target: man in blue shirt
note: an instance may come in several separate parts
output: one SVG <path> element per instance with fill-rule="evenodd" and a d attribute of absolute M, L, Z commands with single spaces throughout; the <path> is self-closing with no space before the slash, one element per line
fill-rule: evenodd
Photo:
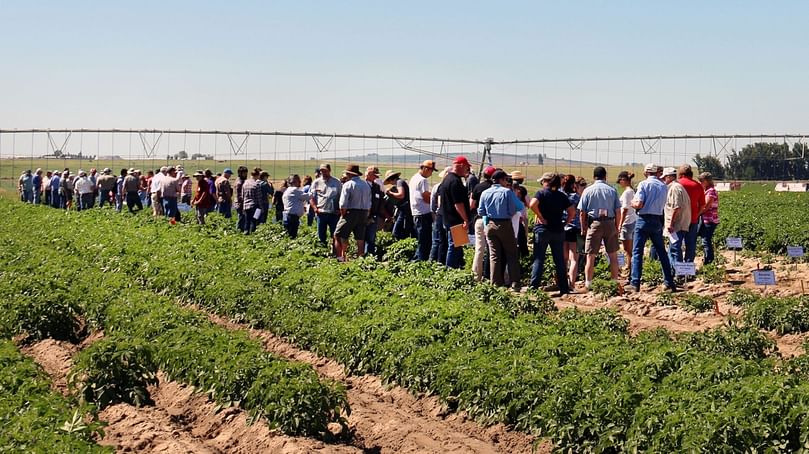
<path fill-rule="evenodd" d="M 32 180 L 33 198 L 33 203 L 38 206 L 41 202 L 42 186 L 42 173 L 43 173 L 41 168 L 37 168 L 33 176 Z"/>
<path fill-rule="evenodd" d="M 352 231 L 357 245 L 358 256 L 363 257 L 365 252 L 364 242 L 366 226 L 372 204 L 372 194 L 371 187 L 360 178 L 361 174 L 358 165 L 350 164 L 346 167 L 345 174 L 351 178 L 343 184 L 339 198 L 339 206 L 340 218 L 336 227 L 334 238 L 338 260 L 345 261 L 347 257 L 348 240 Z"/>
<path fill-rule="evenodd" d="M 18 180 L 18 188 L 22 202 L 33 203 L 33 179 L 31 170 L 25 170 Z"/>
<path fill-rule="evenodd" d="M 638 216 L 635 227 L 631 275 L 630 289 L 634 291 L 640 291 L 643 262 L 643 253 L 647 239 L 651 240 L 653 248 L 658 251 L 665 251 L 663 240 L 663 225 L 664 211 L 667 195 L 667 185 L 657 178 L 658 167 L 653 164 L 647 164 L 644 169 L 646 179 L 639 184 L 632 205 L 637 211 Z M 672 291 L 676 291 L 669 259 L 665 252 L 658 255 L 664 275 L 664 283 L 666 288 Z"/>
<path fill-rule="evenodd" d="M 610 270 L 613 281 L 618 279 L 618 265 L 617 252 L 619 248 L 617 214 L 621 209 L 620 200 L 616 190 L 606 182 L 607 173 L 604 167 L 596 166 L 593 173 L 595 182 L 584 190 L 579 202 L 581 233 L 585 238 L 585 252 L 587 256 L 585 271 L 585 285 L 589 289 L 593 279 L 596 257 L 603 243 L 610 261 Z"/>
<path fill-rule="evenodd" d="M 61 198 L 59 190 L 61 183 L 61 175 L 59 171 L 55 170 L 52 174 L 50 182 L 50 188 L 51 198 L 50 203 L 53 208 L 61 208 Z"/>
<path fill-rule="evenodd" d="M 509 177 L 504 170 L 496 170 L 492 177 L 492 186 L 481 194 L 477 211 L 479 216 L 484 218 L 486 227 L 485 234 L 488 243 L 491 266 L 490 274 L 492 283 L 498 286 L 505 286 L 505 272 L 507 268 L 513 290 L 520 290 L 520 271 L 516 238 L 511 219 L 523 206 L 511 189 L 507 187 Z"/>

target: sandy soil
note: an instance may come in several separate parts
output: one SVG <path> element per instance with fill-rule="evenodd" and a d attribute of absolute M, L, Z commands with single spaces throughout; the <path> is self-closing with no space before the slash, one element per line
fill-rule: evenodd
<path fill-rule="evenodd" d="M 267 350 L 287 358 L 312 364 L 322 376 L 338 380 L 346 384 L 349 401 L 352 411 L 348 419 L 350 427 L 354 431 L 357 445 L 362 446 L 366 451 L 387 453 L 531 453 L 535 439 L 527 434 L 511 431 L 502 425 L 484 427 L 470 420 L 461 412 L 449 412 L 436 397 L 415 396 L 400 386 L 386 387 L 378 377 L 370 375 L 346 376 L 343 366 L 334 361 L 320 357 L 308 351 L 302 350 L 264 330 L 250 329 L 250 333 L 262 340 Z M 208 315 L 215 323 L 233 329 L 248 329 L 243 326 L 212 315 Z M 550 452 L 553 446 L 548 442 L 543 442 L 538 445 L 536 452 Z"/>
<path fill-rule="evenodd" d="M 299 437 L 289 437 L 272 430 L 262 421 L 248 426 L 246 412 L 234 407 L 215 412 L 215 405 L 202 394 L 194 393 L 190 388 L 166 379 L 164 375 L 158 374 L 159 384 L 148 388 L 155 405 L 140 408 L 125 404 L 117 404 L 100 411 L 99 418 L 109 424 L 104 429 L 105 435 L 98 444 L 112 446 L 119 452 L 180 454 L 182 453 L 234 453 L 241 454 L 264 453 L 358 453 L 363 451 L 352 446 L 326 444 L 317 440 Z M 57 390 L 66 392 L 66 376 L 70 369 L 73 355 L 79 351 L 80 347 L 69 343 L 51 340 L 45 340 L 22 348 L 23 352 L 33 358 L 51 377 Z"/>
<path fill-rule="evenodd" d="M 606 299 L 599 295 L 584 292 L 580 282 L 576 293 L 564 296 L 555 300 L 557 307 L 562 308 L 575 307 L 582 310 L 592 310 L 600 308 L 613 308 L 629 321 L 629 329 L 632 334 L 648 329 L 663 328 L 673 332 L 688 332 L 705 330 L 723 325 L 731 317 L 741 317 L 743 309 L 726 302 L 727 295 L 735 289 L 741 287 L 750 289 L 761 294 L 781 297 L 799 295 L 809 288 L 809 265 L 802 263 L 795 264 L 786 260 L 768 264 L 763 262 L 757 257 L 743 257 L 739 254 L 734 261 L 732 252 L 723 252 L 726 259 L 727 281 L 721 284 L 705 284 L 699 279 L 682 287 L 680 293 L 687 292 L 711 296 L 718 304 L 718 313 L 711 311 L 695 313 L 673 305 L 661 306 L 656 303 L 657 295 L 663 290 L 662 286 L 653 288 L 645 285 L 640 293 L 629 293 L 625 295 Z M 780 354 L 787 357 L 803 353 L 802 343 L 809 338 L 809 333 L 779 336 L 772 332 L 766 333 L 776 341 Z M 776 272 L 777 286 L 762 287 L 754 284 L 751 270 L 763 268 L 770 265 Z M 622 282 L 627 278 L 628 273 L 624 272 Z"/>

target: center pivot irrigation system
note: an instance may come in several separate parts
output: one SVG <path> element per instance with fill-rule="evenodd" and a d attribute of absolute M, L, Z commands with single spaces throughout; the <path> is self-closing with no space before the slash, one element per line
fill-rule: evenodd
<path fill-rule="evenodd" d="M 123 167 L 129 162 L 150 161 L 158 168 L 162 163 L 197 159 L 214 160 L 232 165 L 256 160 L 276 178 L 293 169 L 292 162 L 311 161 L 349 162 L 365 165 L 372 164 L 400 169 L 414 166 L 423 159 L 434 159 L 441 168 L 459 154 L 466 155 L 480 173 L 486 164 L 493 163 L 506 168 L 525 168 L 538 165 L 548 170 L 563 169 L 585 173 L 594 165 L 619 166 L 637 166 L 645 162 L 674 166 L 691 162 L 696 155 L 717 157 L 723 163 L 728 153 L 755 142 L 774 142 L 804 145 L 809 134 L 721 134 L 543 138 L 522 140 L 475 139 L 305 132 L 147 129 L 0 129 L 0 157 L 18 161 L 47 159 L 80 166 L 92 166 L 91 161 L 120 162 Z"/>

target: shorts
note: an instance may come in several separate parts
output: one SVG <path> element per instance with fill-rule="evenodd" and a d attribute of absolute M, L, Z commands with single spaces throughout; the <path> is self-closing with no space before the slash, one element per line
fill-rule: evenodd
<path fill-rule="evenodd" d="M 368 217 L 368 210 L 347 210 L 346 215 L 340 218 L 337 224 L 335 232 L 335 236 L 345 240 L 353 233 L 356 240 L 363 240 L 365 235 L 365 230 Z"/>
<path fill-rule="evenodd" d="M 619 234 L 619 241 L 630 241 L 634 240 L 634 234 L 635 224 L 634 222 L 630 224 L 624 223 Z"/>
<path fill-rule="evenodd" d="M 598 254 L 603 240 L 607 254 L 617 252 L 619 248 L 618 233 L 617 233 L 614 219 L 609 219 L 602 221 L 593 221 L 587 232 L 585 247 L 586 254 Z"/>
<path fill-rule="evenodd" d="M 581 236 L 581 232 L 578 227 L 574 227 L 574 228 L 566 230 L 564 233 L 565 236 L 564 239 L 565 242 L 577 243 Z"/>

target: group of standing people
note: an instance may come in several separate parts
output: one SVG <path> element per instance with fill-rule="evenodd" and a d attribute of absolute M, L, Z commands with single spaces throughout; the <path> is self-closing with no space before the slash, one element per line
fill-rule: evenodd
<path fill-rule="evenodd" d="M 378 167 L 369 165 L 363 173 L 357 164 L 347 165 L 340 180 L 333 176 L 330 164 L 320 164 L 315 179 L 291 174 L 276 191 L 266 171 L 239 166 L 235 182 L 231 183 L 233 172 L 228 168 L 216 176 L 209 170 L 186 174 L 181 167 L 162 167 L 143 176 L 138 169 L 122 169 L 118 178 L 106 167 L 99 175 L 95 169 L 72 176 L 69 171 L 25 171 L 17 181 L 20 197 L 23 202 L 48 204 L 54 207 L 86 209 L 113 203 L 120 212 L 124 203 L 131 212 L 152 206 L 152 214 L 180 221 L 179 204 L 184 203 L 194 208 L 197 222 L 203 224 L 208 213 L 214 211 L 229 219 L 236 210 L 239 230 L 247 234 L 266 221 L 271 208 L 292 239 L 297 236 L 302 217 L 310 225 L 316 221 L 319 241 L 330 245 L 337 259 L 346 260 L 349 239 L 353 234 L 359 255 L 376 254 L 376 233 L 388 223 L 395 239 L 416 238 L 417 246 L 413 261 L 433 260 L 455 269 L 464 265 L 463 245 L 470 240 L 475 244 L 472 272 L 478 280 L 487 279 L 496 285 L 520 288 L 520 257 L 528 256 L 528 242 L 533 244 L 530 288 L 542 286 L 548 248 L 554 265 L 556 285 L 561 295 L 574 291 L 579 272 L 580 254 L 584 254 L 584 287 L 591 288 L 596 261 L 602 246 L 607 254 L 612 279 L 619 280 L 619 249 L 630 272 L 627 290 L 640 291 L 646 241 L 651 242 L 651 258 L 661 261 L 666 289 L 676 290 L 673 263 L 694 261 L 700 236 L 704 251 L 703 265 L 714 261 L 713 234 L 719 222 L 717 193 L 710 173 L 702 173 L 695 181 L 691 165 L 684 164 L 677 169 L 648 164 L 644 167 L 644 179 L 634 188 L 632 172 L 620 172 L 616 181 L 621 193 L 608 183 L 605 167 L 595 167 L 591 186 L 584 178 L 547 172 L 538 180 L 543 186 L 529 199 L 521 171 L 508 172 L 491 166 L 485 168 L 478 182 L 466 157 L 459 156 L 438 174 L 439 181 L 431 185 L 431 178 L 438 170 L 434 161 L 426 159 L 409 179 L 390 169 L 383 178 Z M 535 220 L 529 242 L 529 211 Z M 197 181 L 193 191 L 191 177 Z"/>
<path fill-rule="evenodd" d="M 618 174 L 617 184 L 622 190 L 621 194 L 611 185 L 606 183 L 607 173 L 603 167 L 596 167 L 593 173 L 594 183 L 588 187 L 586 182 L 571 175 L 563 177 L 548 172 L 540 180 L 543 186 L 529 203 L 537 221 L 534 230 L 534 260 L 530 287 L 539 287 L 543 275 L 546 250 L 549 245 L 556 270 L 556 281 L 561 294 L 572 292 L 576 281 L 578 260 L 575 253 L 568 255 L 564 252 L 573 250 L 577 242 L 583 239 L 586 258 L 584 273 L 584 285 L 588 290 L 592 283 L 597 255 L 603 246 L 608 257 L 611 276 L 616 281 L 620 277 L 618 250 L 623 248 L 630 274 L 627 290 L 640 291 L 646 242 L 652 242 L 651 257 L 660 261 L 663 270 L 665 287 L 672 291 L 676 290 L 674 263 L 693 262 L 696 256 L 698 237 L 702 238 L 704 257 L 703 264 L 709 264 L 714 260 L 713 234 L 719 222 L 718 211 L 718 196 L 710 173 L 703 173 L 695 181 L 691 165 L 684 164 L 677 169 L 648 164 L 644 168 L 644 179 L 635 190 L 632 184 L 633 174 L 625 171 Z M 668 248 L 664 242 L 664 238 L 668 238 Z"/>

